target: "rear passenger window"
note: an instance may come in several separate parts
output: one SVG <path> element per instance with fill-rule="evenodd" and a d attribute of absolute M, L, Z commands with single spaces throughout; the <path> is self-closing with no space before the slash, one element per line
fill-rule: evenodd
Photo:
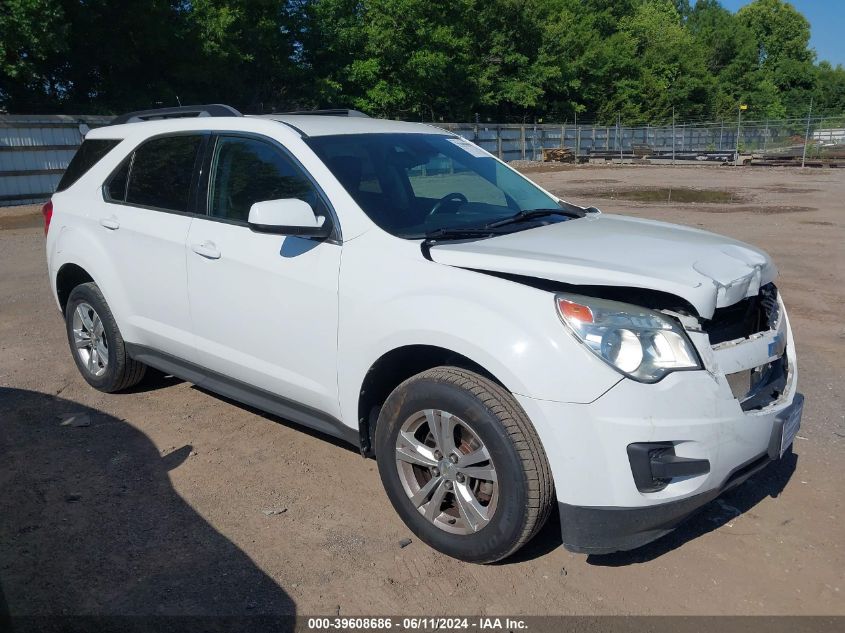
<path fill-rule="evenodd" d="M 215 152 L 210 193 L 210 216 L 246 222 L 252 205 L 257 202 L 280 199 L 297 198 L 309 203 L 313 209 L 318 209 L 319 199 L 314 187 L 302 171 L 276 147 L 269 143 L 254 139 L 221 136 L 218 141 Z"/>
<path fill-rule="evenodd" d="M 80 178 L 94 165 L 121 141 L 112 139 L 92 139 L 85 140 L 71 160 L 57 187 L 57 193 L 68 188 Z"/>
<path fill-rule="evenodd" d="M 180 212 L 187 212 L 191 186 L 197 155 L 204 137 L 196 135 L 182 135 L 155 139 L 144 144 L 136 150 L 129 175 L 129 181 L 126 190 L 126 203 Z"/>

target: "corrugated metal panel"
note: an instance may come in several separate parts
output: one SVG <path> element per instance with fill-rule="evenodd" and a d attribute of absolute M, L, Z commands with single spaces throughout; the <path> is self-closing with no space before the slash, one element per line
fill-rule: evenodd
<path fill-rule="evenodd" d="M 0 205 L 15 205 L 44 201 L 54 192 L 63 173 L 82 141 L 81 124 L 91 127 L 106 125 L 112 117 L 71 116 L 67 115 L 0 115 Z"/>

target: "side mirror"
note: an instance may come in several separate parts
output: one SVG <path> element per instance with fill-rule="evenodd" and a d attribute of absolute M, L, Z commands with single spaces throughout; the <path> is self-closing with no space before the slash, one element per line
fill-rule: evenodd
<path fill-rule="evenodd" d="M 248 218 L 248 224 L 253 231 L 305 237 L 327 237 L 331 234 L 332 226 L 328 218 L 324 216 L 315 216 L 311 206 L 304 201 L 295 198 L 264 201 L 255 203 L 251 206 Z"/>

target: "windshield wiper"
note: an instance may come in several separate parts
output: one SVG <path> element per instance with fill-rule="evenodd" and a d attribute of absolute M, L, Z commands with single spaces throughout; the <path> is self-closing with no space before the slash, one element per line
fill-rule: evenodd
<path fill-rule="evenodd" d="M 430 260 L 430 248 L 440 241 L 491 237 L 499 235 L 505 235 L 511 231 L 496 230 L 505 226 L 544 217 L 557 215 L 575 219 L 585 217 L 587 210 L 567 203 L 562 207 L 539 209 L 523 210 L 507 218 L 485 224 L 481 226 L 453 227 L 445 227 L 434 230 L 425 234 L 421 247 L 423 253 L 426 258 Z"/>
<path fill-rule="evenodd" d="M 507 218 L 486 224 L 485 228 L 491 229 L 544 217 L 557 215 L 575 219 L 585 217 L 586 213 L 584 209 L 571 205 L 565 208 L 555 208 L 524 210 L 519 212 L 514 215 Z"/>
<path fill-rule="evenodd" d="M 484 225 L 477 227 L 448 227 L 436 229 L 425 234 L 424 238 L 428 241 L 435 241 L 445 239 L 462 239 L 466 238 L 490 236 L 502 233 L 493 229 L 497 227 L 490 225 Z"/>
<path fill-rule="evenodd" d="M 495 230 L 495 227 L 452 227 L 440 228 L 432 231 L 425 234 L 421 247 L 422 252 L 425 257 L 430 260 L 430 250 L 432 246 L 441 241 L 491 237 L 504 234 L 504 232 Z"/>

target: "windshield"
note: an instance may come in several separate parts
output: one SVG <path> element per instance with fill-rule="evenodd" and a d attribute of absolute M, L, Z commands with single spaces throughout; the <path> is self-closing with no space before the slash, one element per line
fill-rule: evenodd
<path fill-rule="evenodd" d="M 560 208 L 556 201 L 528 180 L 491 157 L 473 144 L 460 138 L 436 134 L 397 133 L 393 134 L 359 134 L 310 137 L 307 142 L 371 219 L 383 229 L 399 237 L 417 239 L 437 231 L 480 227 L 523 211 Z M 546 217 L 537 223 L 557 222 L 562 218 Z"/>

